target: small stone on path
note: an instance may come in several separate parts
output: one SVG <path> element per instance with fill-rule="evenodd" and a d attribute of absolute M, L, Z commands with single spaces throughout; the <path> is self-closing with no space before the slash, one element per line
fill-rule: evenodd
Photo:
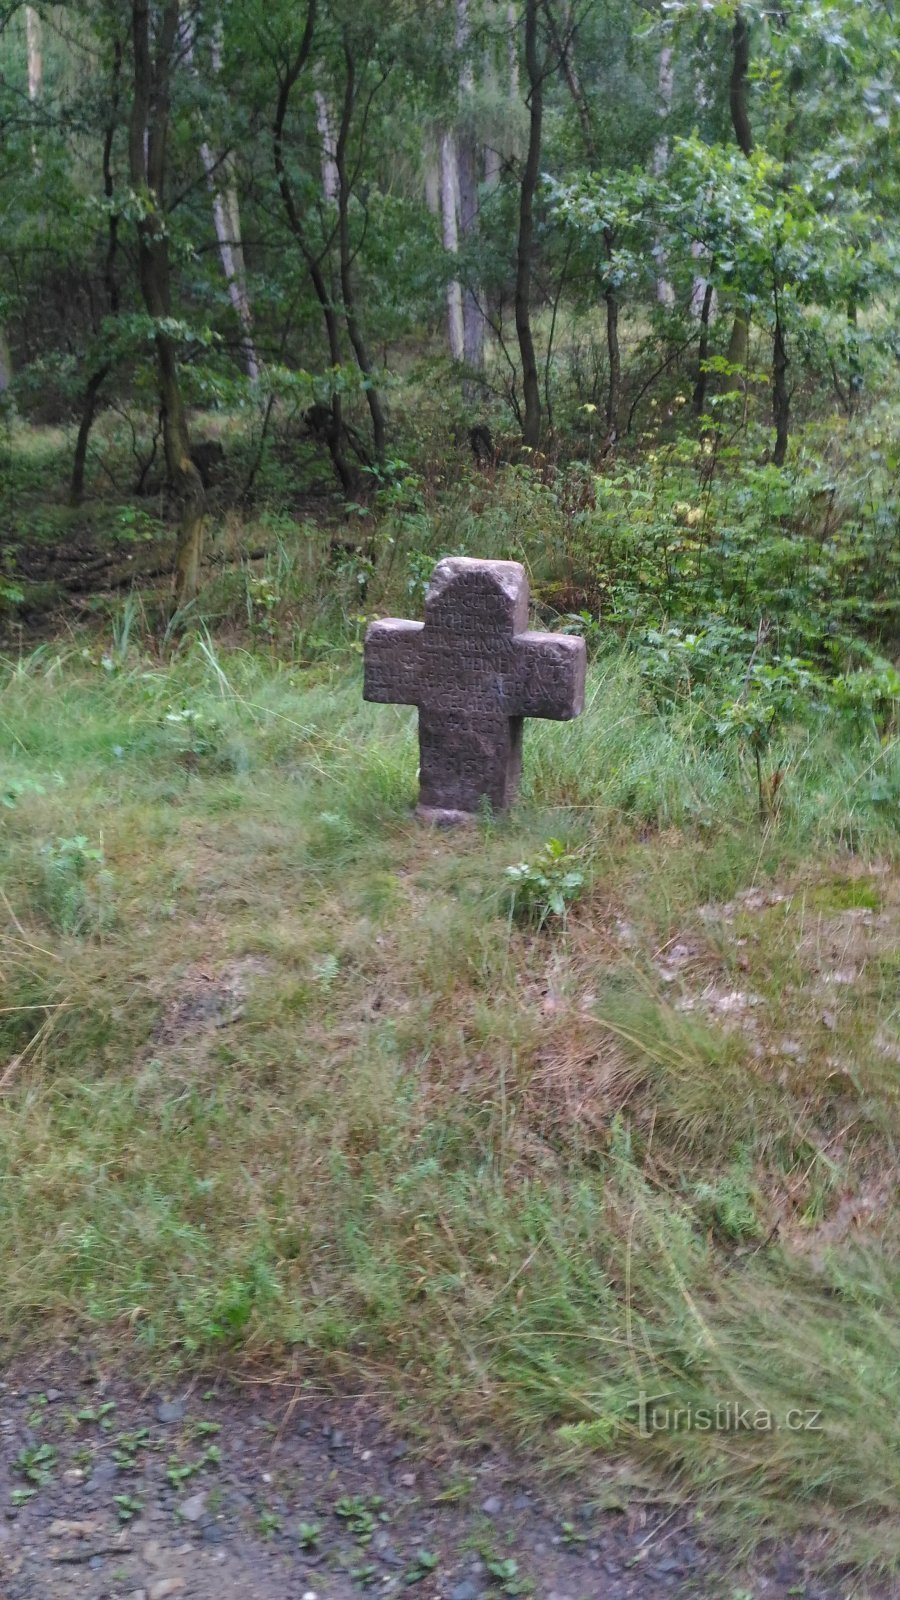
<path fill-rule="evenodd" d="M 164 1578 L 153 1583 L 148 1590 L 148 1600 L 169 1600 L 169 1597 L 184 1592 L 185 1586 L 184 1580 L 180 1578 Z"/>
<path fill-rule="evenodd" d="M 188 1498 L 178 1508 L 178 1515 L 187 1522 L 194 1523 L 200 1521 L 206 1511 L 207 1496 L 206 1492 L 201 1491 Z"/>
<path fill-rule="evenodd" d="M 160 1423 L 168 1425 L 180 1422 L 185 1417 L 185 1404 L 179 1400 L 161 1402 L 157 1407 L 156 1414 L 157 1419 Z"/>
<path fill-rule="evenodd" d="M 481 1507 L 482 1512 L 489 1516 L 496 1516 L 502 1510 L 503 1502 L 501 1498 L 496 1496 L 490 1496 L 483 1501 Z"/>

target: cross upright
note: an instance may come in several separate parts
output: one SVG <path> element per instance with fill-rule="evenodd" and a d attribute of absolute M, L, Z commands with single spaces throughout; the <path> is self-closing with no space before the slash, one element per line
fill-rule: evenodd
<path fill-rule="evenodd" d="M 417 705 L 419 711 L 420 789 L 418 813 L 423 819 L 444 824 L 467 820 L 486 799 L 495 810 L 506 809 L 516 794 L 521 767 L 523 718 L 572 719 L 583 710 L 586 655 L 582 638 L 528 631 L 529 588 L 525 570 L 519 563 L 451 557 L 436 565 L 426 594 L 424 623 L 393 618 L 372 622 L 366 634 L 364 654 L 364 698 L 369 701 Z"/>

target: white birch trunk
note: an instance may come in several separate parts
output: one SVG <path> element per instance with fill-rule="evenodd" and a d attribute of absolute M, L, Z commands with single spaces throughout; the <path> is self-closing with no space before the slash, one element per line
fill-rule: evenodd
<path fill-rule="evenodd" d="M 42 27 L 39 13 L 34 7 L 26 5 L 25 11 L 28 85 L 28 100 L 33 104 L 41 98 L 43 86 Z"/>
<path fill-rule="evenodd" d="M 666 45 L 660 53 L 658 84 L 658 114 L 662 120 L 662 130 L 655 146 L 653 160 L 653 175 L 660 181 L 665 177 L 669 159 L 669 139 L 666 125 L 671 111 L 673 88 L 673 47 Z M 674 303 L 674 291 L 666 276 L 667 259 L 664 245 L 659 240 L 653 249 L 658 271 L 656 283 L 657 300 L 661 305 L 670 306 Z"/>
<path fill-rule="evenodd" d="M 317 88 L 314 92 L 317 127 L 321 144 L 322 187 L 325 198 L 329 203 L 336 203 L 338 198 L 339 180 L 336 158 L 336 141 L 332 111 L 326 96 L 322 90 Z"/>
<path fill-rule="evenodd" d="M 707 279 L 700 269 L 706 256 L 705 248 L 700 241 L 694 240 L 691 246 L 691 255 L 696 264 L 692 285 L 689 307 L 691 316 L 699 320 L 702 314 L 707 285 Z M 698 74 L 696 81 L 696 101 L 698 112 L 703 112 L 708 108 L 710 101 L 702 74 Z M 709 307 L 708 319 L 710 323 L 714 322 L 717 312 L 717 298 L 714 292 Z"/>
<path fill-rule="evenodd" d="M 518 39 L 519 19 L 516 5 L 513 0 L 509 0 L 507 7 L 507 22 L 508 32 L 507 43 L 510 84 L 510 98 L 514 101 L 518 101 L 520 89 Z"/>
<path fill-rule="evenodd" d="M 440 154 L 441 205 L 443 246 L 449 255 L 457 256 L 459 247 L 458 224 L 459 183 L 456 145 L 454 135 L 446 131 L 441 135 Z M 464 336 L 461 283 L 455 278 L 448 283 L 447 292 L 448 322 L 448 342 L 452 359 L 461 363 L 464 355 Z"/>
<path fill-rule="evenodd" d="M 233 154 L 229 153 L 218 159 L 204 136 L 200 144 L 200 154 L 211 198 L 214 227 L 229 298 L 242 331 L 242 347 L 246 372 L 252 382 L 258 381 L 260 370 L 253 334 L 253 321 L 241 235 L 239 203 Z M 221 73 L 223 65 L 223 31 L 220 19 L 214 26 L 211 45 L 211 61 L 214 74 Z M 196 72 L 193 59 L 194 39 L 191 21 L 185 19 L 182 32 L 183 47 L 187 64 Z"/>
<path fill-rule="evenodd" d="M 708 279 L 696 269 L 692 284 L 690 303 L 690 314 L 698 320 L 702 314 Z M 700 241 L 694 240 L 691 246 L 691 254 L 698 267 L 702 265 L 706 254 L 704 246 Z M 717 314 L 717 297 L 714 290 L 709 307 L 708 319 L 710 323 L 714 321 Z"/>
<path fill-rule="evenodd" d="M 42 25 L 40 15 L 34 7 L 26 4 L 25 12 L 28 94 L 29 102 L 34 107 L 42 97 L 43 82 Z M 33 165 L 36 173 L 40 170 L 40 160 L 36 141 L 32 142 Z"/>
<path fill-rule="evenodd" d="M 474 236 L 478 225 L 478 148 L 471 132 L 471 104 L 475 88 L 474 68 L 470 51 L 470 33 L 469 0 L 456 0 L 456 46 L 459 57 L 459 95 L 461 112 L 461 131 L 457 138 L 457 179 L 459 198 L 459 227 L 464 239 Z M 480 292 L 475 286 L 464 290 L 462 298 L 463 332 L 463 352 L 465 363 L 470 372 L 479 372 L 483 369 L 485 325 Z M 470 382 L 464 385 L 465 398 L 471 401 L 477 397 Z"/>

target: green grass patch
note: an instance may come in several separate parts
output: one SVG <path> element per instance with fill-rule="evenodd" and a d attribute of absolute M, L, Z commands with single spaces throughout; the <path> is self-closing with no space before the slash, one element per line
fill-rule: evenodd
<path fill-rule="evenodd" d="M 594 666 L 585 716 L 573 726 L 529 726 L 522 802 L 512 814 L 453 835 L 424 832 L 410 816 L 417 774 L 414 714 L 362 704 L 358 671 L 342 660 L 305 671 L 199 640 L 167 666 L 135 652 L 47 648 L 4 668 L 0 689 L 0 974 L 0 1336 L 10 1349 L 85 1329 L 155 1369 L 286 1358 L 291 1349 L 335 1370 L 375 1368 L 410 1413 L 451 1412 L 472 1433 L 500 1427 L 565 1464 L 594 1451 L 626 1457 L 644 1479 L 683 1490 L 748 1540 L 791 1526 L 822 1530 L 835 1557 L 886 1570 L 896 1563 L 898 1292 L 888 1183 L 897 1130 L 893 820 L 869 784 L 873 766 L 896 783 L 896 752 L 876 734 L 829 717 L 782 733 L 780 807 L 761 823 L 754 774 L 738 747 L 710 742 L 690 705 L 659 711 L 627 650 Z M 523 861 L 544 870 L 551 838 L 580 882 L 562 916 L 512 916 L 507 868 Z M 724 1406 L 771 1417 L 771 1427 L 647 1426 L 647 1404 L 694 1417 Z"/>

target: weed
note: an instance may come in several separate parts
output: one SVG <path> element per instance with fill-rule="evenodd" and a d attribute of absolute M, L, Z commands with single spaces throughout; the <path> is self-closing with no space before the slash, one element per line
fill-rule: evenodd
<path fill-rule="evenodd" d="M 553 918 L 565 923 L 568 906 L 580 898 L 585 886 L 585 874 L 577 864 L 577 860 L 559 839 L 551 838 L 544 845 L 538 856 L 531 862 L 522 862 L 506 869 L 506 876 L 512 887 L 511 914 L 518 921 L 536 926 L 539 931 Z"/>
<path fill-rule="evenodd" d="M 513 1558 L 487 1555 L 485 1561 L 487 1571 L 504 1595 L 513 1597 L 531 1594 L 534 1586 L 532 1580 L 521 1576 L 519 1562 Z"/>
<path fill-rule="evenodd" d="M 425 1549 L 420 1549 L 414 1553 L 412 1565 L 408 1568 L 403 1577 L 404 1585 L 411 1586 L 421 1581 L 435 1571 L 439 1564 L 439 1557 L 434 1553 Z"/>
<path fill-rule="evenodd" d="M 368 1544 L 371 1540 L 379 1520 L 383 1522 L 389 1520 L 383 1510 L 383 1499 L 379 1496 L 362 1497 L 358 1496 L 344 1496 L 337 1501 L 334 1508 L 335 1515 L 345 1523 L 348 1530 L 360 1544 Z"/>
<path fill-rule="evenodd" d="M 30 1483 L 39 1488 L 45 1486 L 50 1480 L 57 1461 L 57 1453 L 54 1447 L 45 1442 L 37 1445 L 22 1447 L 14 1461 L 15 1470 Z"/>
<path fill-rule="evenodd" d="M 113 1418 L 117 1407 L 114 1401 L 102 1402 L 99 1406 L 82 1408 L 76 1415 L 76 1421 L 83 1423 L 95 1423 L 104 1431 L 109 1431 L 113 1425 Z"/>
<path fill-rule="evenodd" d="M 139 1514 L 143 1508 L 144 1501 L 125 1493 L 112 1497 L 117 1510 L 118 1519 L 121 1523 L 126 1524 Z"/>
<path fill-rule="evenodd" d="M 201 1457 L 191 1462 L 179 1462 L 176 1457 L 169 1460 L 166 1470 L 166 1478 L 173 1487 L 179 1487 L 209 1466 L 218 1466 L 221 1462 L 221 1451 L 218 1446 L 213 1445 L 208 1448 Z"/>
<path fill-rule="evenodd" d="M 561 1541 L 565 1546 L 574 1548 L 587 1542 L 588 1536 L 577 1531 L 574 1524 L 568 1520 L 561 1523 Z"/>
<path fill-rule="evenodd" d="M 118 1435 L 112 1457 L 121 1471 L 132 1471 L 137 1469 L 139 1451 L 152 1448 L 148 1427 L 141 1427 L 133 1432 Z"/>

